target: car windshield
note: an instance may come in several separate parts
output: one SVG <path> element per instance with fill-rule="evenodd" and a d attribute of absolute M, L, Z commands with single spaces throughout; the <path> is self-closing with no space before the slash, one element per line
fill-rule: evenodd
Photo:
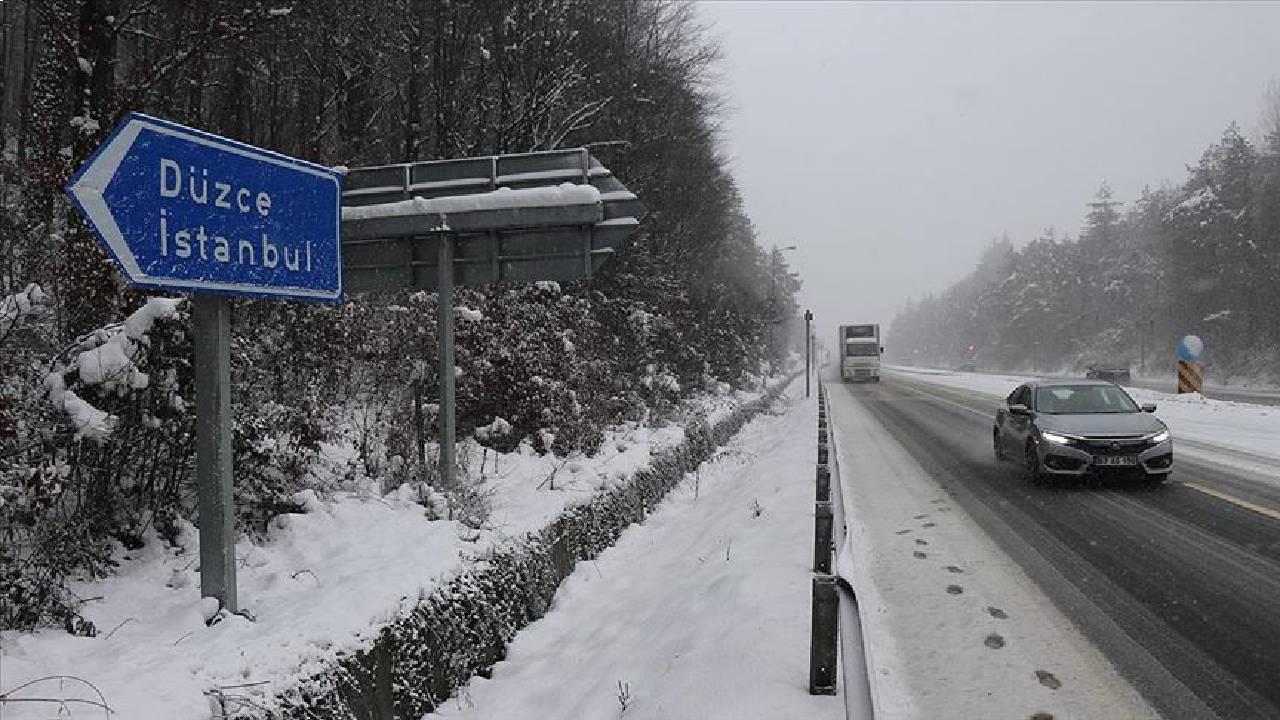
<path fill-rule="evenodd" d="M 1139 407 L 1121 388 L 1109 385 L 1065 385 L 1038 388 L 1036 398 L 1038 412 L 1053 414 L 1122 413 L 1139 412 Z"/>
<path fill-rule="evenodd" d="M 846 357 L 864 357 L 875 356 L 879 354 L 879 347 L 874 342 L 870 343 L 846 343 Z"/>

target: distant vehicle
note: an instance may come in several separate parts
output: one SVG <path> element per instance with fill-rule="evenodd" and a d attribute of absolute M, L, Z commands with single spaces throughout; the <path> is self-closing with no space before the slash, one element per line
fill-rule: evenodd
<path fill-rule="evenodd" d="M 839 345 L 841 356 L 841 377 L 843 381 L 867 381 L 880 382 L 880 373 L 881 357 L 883 350 L 880 339 L 880 329 L 878 324 L 862 324 L 860 325 L 843 325 L 839 327 Z"/>
<path fill-rule="evenodd" d="M 1119 383 L 1124 382 L 1126 383 L 1131 381 L 1131 373 L 1130 369 L 1127 365 L 1113 364 L 1095 364 L 1087 367 L 1085 375 L 1087 379 L 1091 379 L 1106 380 Z"/>
<path fill-rule="evenodd" d="M 1036 482 L 1053 477 L 1072 477 L 1121 471 L 1137 474 L 1149 482 L 1158 483 L 1166 479 L 1172 470 L 1173 448 L 1168 427 L 1153 415 L 1155 404 L 1139 406 L 1123 389 L 1111 382 L 1098 380 L 1038 380 L 1021 385 L 1007 397 L 1005 406 L 997 410 L 993 432 L 994 450 L 997 461 L 1021 461 L 1027 481 Z"/>

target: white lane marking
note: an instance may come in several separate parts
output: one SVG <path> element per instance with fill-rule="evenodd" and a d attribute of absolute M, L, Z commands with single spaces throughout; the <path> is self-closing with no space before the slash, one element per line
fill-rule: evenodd
<path fill-rule="evenodd" d="M 1280 520 L 1280 512 L 1236 497 L 1227 493 L 1194 483 L 1180 482 L 1181 485 L 1247 509 L 1275 520 Z"/>

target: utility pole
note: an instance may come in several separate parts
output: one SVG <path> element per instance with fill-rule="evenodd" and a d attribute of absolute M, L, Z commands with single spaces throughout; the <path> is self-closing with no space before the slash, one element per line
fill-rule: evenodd
<path fill-rule="evenodd" d="M 806 398 L 810 397 L 811 387 L 811 381 L 810 377 L 812 365 L 811 338 L 811 322 L 813 316 L 811 310 L 805 310 L 805 360 Z"/>

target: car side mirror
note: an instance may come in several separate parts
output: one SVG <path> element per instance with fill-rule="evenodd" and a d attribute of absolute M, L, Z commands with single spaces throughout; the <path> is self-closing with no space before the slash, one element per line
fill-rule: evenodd
<path fill-rule="evenodd" d="M 1157 405 L 1153 403 L 1148 403 L 1141 406 L 1141 410 L 1146 413 L 1153 413 L 1157 410 Z"/>
<path fill-rule="evenodd" d="M 1029 409 L 1026 405 L 1018 403 L 1009 405 L 1008 409 L 1010 414 L 1018 416 L 1028 416 L 1031 414 Z"/>

